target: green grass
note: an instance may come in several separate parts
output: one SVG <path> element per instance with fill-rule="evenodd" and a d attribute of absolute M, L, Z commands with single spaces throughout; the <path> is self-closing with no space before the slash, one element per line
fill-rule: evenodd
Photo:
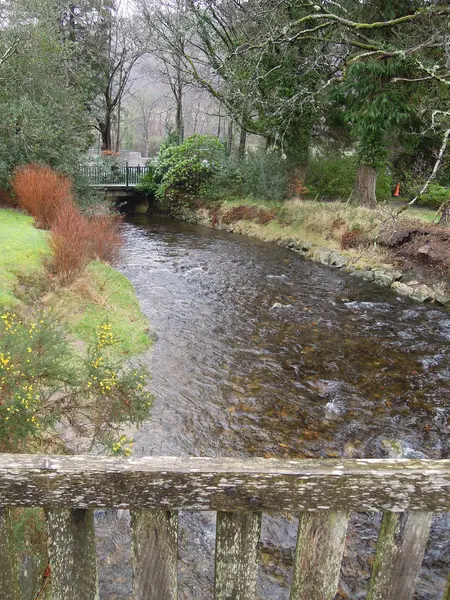
<path fill-rule="evenodd" d="M 0 209 L 0 307 L 13 307 L 20 303 L 15 294 L 15 289 L 18 283 L 19 277 L 25 277 L 34 275 L 42 270 L 42 259 L 49 253 L 46 238 L 46 233 L 33 227 L 33 218 L 19 212 L 9 209 Z"/>
<path fill-rule="evenodd" d="M 88 343 L 92 342 L 95 331 L 98 326 L 107 321 L 111 324 L 116 337 L 120 339 L 121 343 L 114 347 L 117 355 L 128 356 L 135 355 L 149 347 L 151 342 L 148 335 L 149 323 L 146 317 L 142 313 L 132 285 L 128 279 L 118 271 L 107 264 L 95 260 L 89 265 L 84 275 L 69 287 L 59 289 L 49 301 L 67 325 L 69 330 L 76 338 Z"/>
<path fill-rule="evenodd" d="M 138 353 L 149 347 L 151 343 L 148 335 L 149 323 L 141 311 L 132 285 L 126 277 L 106 263 L 95 261 L 90 264 L 82 277 L 66 288 L 57 286 L 45 294 L 42 300 L 46 305 L 53 308 L 66 326 L 68 332 L 77 340 L 88 343 L 92 340 L 96 327 L 108 320 L 111 324 L 115 334 L 122 342 L 115 347 L 116 354 L 124 356 L 130 356 Z M 36 280 L 44 281 L 45 274 L 43 260 L 50 254 L 47 242 L 47 233 L 34 227 L 32 218 L 19 212 L 8 209 L 0 209 L 0 309 L 12 308 L 26 310 L 27 306 L 27 292 L 18 291 L 20 281 L 20 287 L 26 287 L 26 282 L 36 287 Z"/>
<path fill-rule="evenodd" d="M 405 210 L 405 216 L 416 218 L 423 221 L 428 222 L 432 222 L 436 214 L 437 210 L 426 208 L 416 207 L 418 208 L 413 208 Z"/>

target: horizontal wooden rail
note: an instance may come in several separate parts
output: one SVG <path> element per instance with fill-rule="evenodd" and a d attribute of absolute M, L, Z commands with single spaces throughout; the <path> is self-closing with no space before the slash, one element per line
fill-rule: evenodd
<path fill-rule="evenodd" d="M 44 506 L 77 508 L 146 508 L 180 510 L 237 510 L 254 509 L 279 512 L 284 511 L 321 510 L 394 511 L 417 510 L 450 511 L 450 460 L 364 459 L 341 460 L 337 459 L 309 460 L 248 459 L 181 457 L 114 458 L 97 456 L 53 456 L 0 454 L 0 506 Z"/>
<path fill-rule="evenodd" d="M 214 600 L 255 600 L 262 511 L 274 513 L 289 511 L 299 516 L 297 544 L 290 600 L 333 600 L 337 591 L 350 511 L 380 511 L 384 513 L 367 600 L 412 600 L 428 537 L 433 511 L 450 511 L 450 461 L 387 459 L 341 460 L 337 459 L 309 460 L 180 458 L 155 457 L 125 459 L 87 456 L 0 455 L 0 600 L 21 600 L 17 565 L 11 533 L 11 506 L 45 507 L 51 575 L 52 600 L 98 600 L 98 578 L 96 565 L 94 508 L 131 508 L 134 600 L 176 600 L 178 584 L 178 510 L 217 510 Z"/>

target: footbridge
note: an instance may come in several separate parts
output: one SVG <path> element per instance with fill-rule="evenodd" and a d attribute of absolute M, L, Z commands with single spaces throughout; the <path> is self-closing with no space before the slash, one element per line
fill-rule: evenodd
<path fill-rule="evenodd" d="M 143 175 L 147 173 L 149 169 L 147 166 L 129 166 L 127 162 L 125 166 L 114 165 L 109 167 L 99 165 L 91 166 L 80 166 L 80 171 L 82 175 L 91 187 L 111 193 L 117 192 L 123 195 L 123 192 L 133 192 Z"/>

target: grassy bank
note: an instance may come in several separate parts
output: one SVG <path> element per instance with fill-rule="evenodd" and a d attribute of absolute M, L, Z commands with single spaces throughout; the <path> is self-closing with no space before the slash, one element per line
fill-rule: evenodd
<path fill-rule="evenodd" d="M 230 198 L 218 204 L 206 206 L 216 214 L 217 221 L 231 227 L 234 232 L 254 236 L 269 242 L 297 241 L 341 251 L 355 262 L 356 266 L 366 267 L 372 264 L 389 261 L 388 252 L 383 248 L 367 244 L 363 252 L 358 248 L 343 248 L 342 239 L 346 233 L 353 232 L 354 238 L 363 238 L 368 242 L 376 238 L 384 215 L 376 211 L 339 202 L 321 202 L 294 200 L 283 202 L 272 202 L 250 198 L 240 199 Z"/>
<path fill-rule="evenodd" d="M 83 276 L 64 289 L 49 278 L 44 267 L 44 263 L 49 254 L 47 239 L 47 233 L 34 227 L 32 218 L 14 210 L 0 208 L 0 309 L 25 310 L 28 303 L 32 304 L 36 298 L 55 310 L 71 335 L 83 342 L 91 343 L 93 333 L 99 325 L 108 320 L 120 342 L 114 351 L 124 357 L 139 353 L 150 345 L 148 333 L 148 321 L 141 311 L 133 287 L 126 277 L 106 263 L 95 261 L 90 264 Z"/>
<path fill-rule="evenodd" d="M 448 276 L 450 272 L 450 228 L 430 223 L 430 211 L 410 209 L 398 215 L 398 206 L 381 205 L 374 209 L 370 209 L 341 202 L 323 202 L 295 199 L 283 202 L 277 202 L 247 198 L 227 198 L 220 201 L 201 201 L 194 212 L 188 208 L 180 208 L 180 212 L 173 215 L 203 224 L 251 236 L 299 250 L 306 256 L 325 264 L 344 266 L 347 271 L 371 271 L 355 275 L 383 285 L 395 285 L 399 278 L 415 287 L 419 285 L 420 291 L 402 285 L 399 292 L 415 298 L 435 299 L 444 304 L 450 303 L 450 290 L 448 284 Z M 388 270 L 391 274 L 379 276 L 376 272 Z M 433 290 L 425 290 L 422 284 L 433 285 Z"/>

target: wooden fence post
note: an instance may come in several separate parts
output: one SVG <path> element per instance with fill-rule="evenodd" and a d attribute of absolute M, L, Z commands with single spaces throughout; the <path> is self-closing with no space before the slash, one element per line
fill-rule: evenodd
<path fill-rule="evenodd" d="M 219 511 L 217 515 L 216 536 L 215 579 L 215 600 L 254 600 L 258 566 L 257 561 L 257 555 L 261 526 L 261 512 L 225 512 Z"/>
<path fill-rule="evenodd" d="M 419 573 L 425 550 L 432 518 L 432 512 L 419 512 L 399 513 L 386 512 L 384 516 L 377 544 L 377 550 L 367 600 L 409 600 L 413 599 L 416 580 Z"/>
<path fill-rule="evenodd" d="M 51 578 L 52 600 L 98 600 L 99 596 L 95 544 L 93 511 L 78 509 L 46 509 L 47 526 L 49 538 L 49 555 L 51 571 Z"/>
<path fill-rule="evenodd" d="M 17 558 L 14 547 L 10 514 L 9 509 L 0 507 L 0 600 L 21 600 L 21 596 L 19 584 Z"/>
<path fill-rule="evenodd" d="M 293 580 L 291 590 L 291 600 L 333 600 L 338 589 L 339 577 L 348 523 L 348 514 L 344 512 L 321 511 L 312 513 L 304 513 L 300 516 Z"/>
<path fill-rule="evenodd" d="M 133 568 L 133 600 L 176 600 L 177 596 L 178 531 L 178 513 L 167 511 L 132 510 Z"/>

